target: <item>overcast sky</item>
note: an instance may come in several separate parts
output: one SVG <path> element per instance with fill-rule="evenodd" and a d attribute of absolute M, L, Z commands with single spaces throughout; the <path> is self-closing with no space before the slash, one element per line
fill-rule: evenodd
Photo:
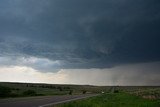
<path fill-rule="evenodd" d="M 0 0 L 0 81 L 33 82 L 38 82 L 62 84 L 80 84 L 103 85 L 160 85 L 160 10 L 160 0 Z"/>

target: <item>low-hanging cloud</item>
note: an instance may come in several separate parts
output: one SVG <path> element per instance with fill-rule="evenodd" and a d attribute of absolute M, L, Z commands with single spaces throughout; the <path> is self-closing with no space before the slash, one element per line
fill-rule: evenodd
<path fill-rule="evenodd" d="M 63 69 L 59 71 L 59 73 L 65 75 L 64 83 L 80 84 L 84 84 L 101 85 L 108 85 L 113 86 L 111 85 L 128 86 L 134 86 L 132 85 L 139 86 L 144 86 L 148 85 L 152 86 L 156 86 L 160 85 L 159 80 L 160 82 L 159 76 L 160 74 L 159 69 L 160 69 L 159 64 L 160 62 L 156 62 L 152 63 L 144 63 L 124 65 L 118 66 L 113 68 L 97 69 Z"/>
<path fill-rule="evenodd" d="M 71 84 L 100 85 L 111 85 L 109 86 L 116 85 L 122 86 L 126 85 L 130 86 L 134 85 L 139 86 L 146 86 L 144 85 L 156 86 L 160 85 L 160 80 L 159 76 L 160 74 L 159 70 L 160 68 L 159 64 L 160 62 L 156 62 L 152 63 L 143 63 L 135 64 L 123 65 L 112 68 L 98 69 L 99 68 L 85 69 L 63 69 L 59 70 L 56 72 L 43 72 L 39 70 L 34 69 L 30 67 L 24 66 L 16 66 L 4 67 L 6 66 L 0 67 L 0 81 L 20 82 L 36 82 L 43 83 L 62 84 Z"/>
<path fill-rule="evenodd" d="M 25 56 L 27 57 L 0 57 L 0 67 L 12 67 L 17 66 L 28 67 L 36 70 L 40 72 L 55 72 L 59 71 L 59 68 L 61 64 L 62 63 L 58 61 L 54 61 L 47 59 L 43 58 L 29 57 Z"/>

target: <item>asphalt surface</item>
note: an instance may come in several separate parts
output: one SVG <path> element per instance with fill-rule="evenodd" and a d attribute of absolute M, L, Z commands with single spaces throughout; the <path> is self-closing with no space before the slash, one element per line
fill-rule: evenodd
<path fill-rule="evenodd" d="M 97 94 L 87 94 L 85 95 L 72 95 L 56 96 L 48 96 L 38 97 L 22 98 L 18 98 L 4 99 L 0 100 L 0 107 L 49 107 L 49 106 L 61 103 L 72 101 L 80 99 L 82 99 L 90 97 L 97 96 Z"/>

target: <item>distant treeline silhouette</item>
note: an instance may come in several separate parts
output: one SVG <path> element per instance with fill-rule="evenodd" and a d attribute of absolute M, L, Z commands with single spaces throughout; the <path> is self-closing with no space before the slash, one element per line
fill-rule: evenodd
<path fill-rule="evenodd" d="M 59 89 L 59 91 L 68 90 L 72 89 L 71 88 L 67 86 L 63 86 L 65 87 L 61 86 L 49 85 L 38 85 L 30 84 L 25 85 L 28 87 L 33 87 L 46 88 L 55 89 Z"/>

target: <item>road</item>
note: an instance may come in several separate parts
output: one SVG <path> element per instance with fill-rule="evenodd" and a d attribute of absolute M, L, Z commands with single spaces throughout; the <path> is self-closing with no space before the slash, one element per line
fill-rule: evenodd
<path fill-rule="evenodd" d="M 80 99 L 82 99 L 90 97 L 97 96 L 97 94 L 88 94 L 84 95 L 71 95 L 55 96 L 49 96 L 37 97 L 21 98 L 17 98 L 5 99 L 1 99 L 0 102 L 0 107 L 49 107 L 49 106 L 61 103 L 72 101 Z"/>

